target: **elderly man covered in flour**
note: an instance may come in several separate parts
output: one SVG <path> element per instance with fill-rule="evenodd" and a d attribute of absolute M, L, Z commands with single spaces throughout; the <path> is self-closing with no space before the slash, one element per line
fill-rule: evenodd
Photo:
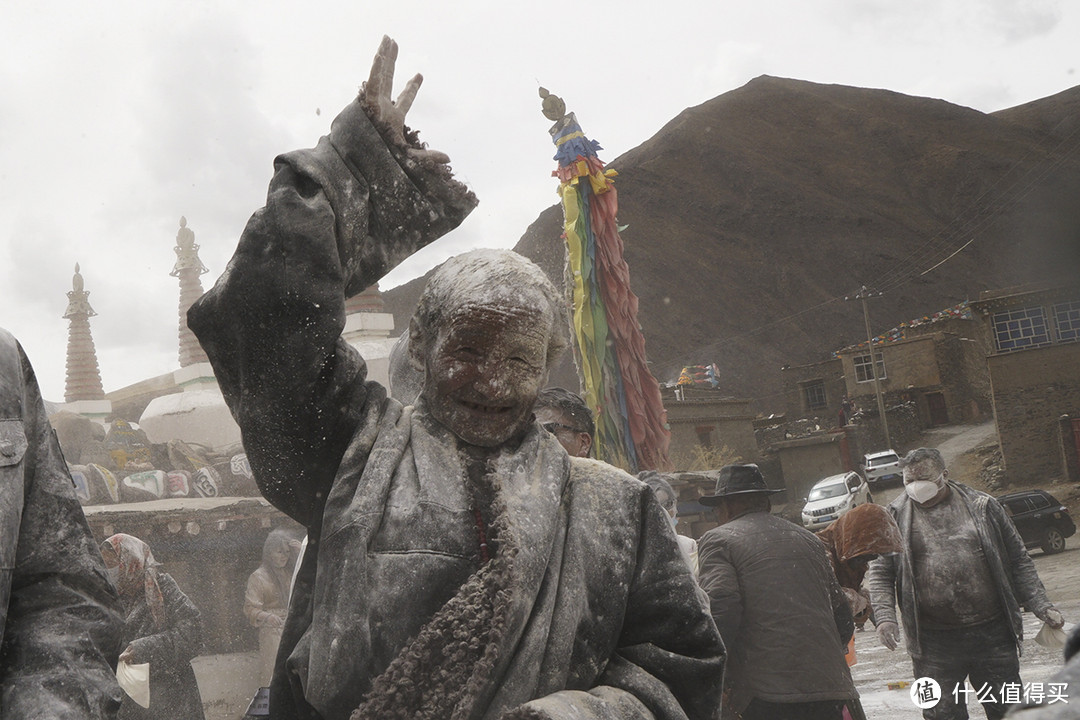
<path fill-rule="evenodd" d="M 251 218 L 225 274 L 188 314 L 235 416 L 260 487 L 270 501 L 308 527 L 309 545 L 298 575 L 271 689 L 272 718 L 642 718 L 709 718 L 717 708 L 723 662 L 722 643 L 664 513 L 644 484 L 603 463 L 570 457 L 533 419 L 532 407 L 552 363 L 565 345 L 563 301 L 537 266 L 508 251 L 476 251 L 449 260 L 431 279 L 410 325 L 409 359 L 425 376 L 416 406 L 404 407 L 366 379 L 364 361 L 341 338 L 345 299 L 375 282 L 408 255 L 458 225 L 477 201 L 451 174 L 444 154 L 424 149 L 403 123 L 421 80 L 413 77 L 396 103 L 389 100 L 397 45 L 384 38 L 368 81 L 315 148 L 279 156 L 266 205 Z"/>

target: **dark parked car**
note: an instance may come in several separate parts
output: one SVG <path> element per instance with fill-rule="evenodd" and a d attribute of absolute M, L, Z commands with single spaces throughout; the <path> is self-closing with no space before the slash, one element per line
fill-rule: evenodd
<path fill-rule="evenodd" d="M 1076 527 L 1066 507 L 1050 494 L 1042 490 L 1034 489 L 1005 494 L 997 498 L 1008 513 L 1027 547 L 1039 546 L 1047 554 L 1060 552 L 1065 549 L 1065 540 L 1076 532 Z"/>

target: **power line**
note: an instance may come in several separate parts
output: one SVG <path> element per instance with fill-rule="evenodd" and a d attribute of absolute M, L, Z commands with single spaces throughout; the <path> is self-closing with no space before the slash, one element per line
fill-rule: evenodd
<path fill-rule="evenodd" d="M 893 290 L 936 269 L 968 247 L 978 238 L 978 232 L 989 225 L 990 221 L 1031 193 L 1050 172 L 1063 164 L 1080 146 L 1080 124 L 1046 154 L 1046 158 L 1012 181 L 993 198 L 989 198 L 995 188 L 1007 182 L 1007 178 L 1036 152 L 1030 150 L 1025 157 L 1015 163 L 969 206 L 943 229 L 932 235 L 904 261 L 894 263 L 879 276 L 876 284 L 880 293 Z M 859 292 L 855 291 L 828 299 L 818 304 L 754 327 L 710 344 L 708 348 L 717 348 L 759 333 L 777 325 L 791 321 Z M 948 250 L 950 254 L 927 269 L 919 271 L 910 269 L 932 261 L 935 255 Z M 959 247 L 954 247 L 949 241 L 961 234 L 969 239 Z M 991 199 L 999 200 L 998 206 L 990 207 Z M 1022 184 L 1022 190 L 1006 197 Z M 1070 147 L 1064 146 L 1075 139 L 1079 140 Z M 973 217 L 963 218 L 968 213 L 974 213 Z"/>
<path fill-rule="evenodd" d="M 1080 123 L 1076 128 L 1048 152 L 1045 160 L 1034 165 L 994 196 L 989 197 L 996 187 L 1006 182 L 1007 178 L 1032 155 L 1033 151 L 1016 163 L 975 200 L 971 206 L 943 229 L 926 240 L 920 248 L 910 255 L 908 261 L 899 263 L 879 277 L 878 286 L 882 291 L 892 290 L 917 277 L 924 275 L 945 262 L 940 260 L 931 268 L 917 273 L 910 269 L 933 259 L 934 255 L 944 252 L 950 252 L 949 259 L 977 239 L 979 231 L 988 226 L 993 218 L 1003 213 L 1026 197 L 1055 169 L 1063 164 L 1080 146 L 1080 140 L 1069 147 L 1064 147 L 1080 136 Z M 959 248 L 955 248 L 953 242 L 956 237 L 971 237 Z M 965 213 L 973 216 L 965 218 Z"/>

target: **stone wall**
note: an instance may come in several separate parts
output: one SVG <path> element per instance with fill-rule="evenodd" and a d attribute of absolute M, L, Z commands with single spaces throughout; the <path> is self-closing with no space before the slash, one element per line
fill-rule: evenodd
<path fill-rule="evenodd" d="M 937 355 L 948 417 L 950 423 L 981 421 L 992 412 L 990 387 L 985 348 L 979 343 L 973 340 L 952 335 L 942 335 L 937 345 Z M 922 415 L 926 424 L 930 424 L 929 409 Z"/>
<path fill-rule="evenodd" d="M 785 401 L 785 413 L 790 419 L 813 419 L 834 428 L 838 423 L 838 416 L 844 396 L 847 392 L 843 364 L 840 358 L 832 358 L 821 362 L 798 366 L 785 366 L 781 371 L 781 380 Z M 821 382 L 825 395 L 825 408 L 811 408 L 807 405 L 805 388 L 808 384 Z"/>
<path fill-rule="evenodd" d="M 850 463 L 846 455 L 847 445 L 845 431 L 840 430 L 826 433 L 821 433 L 798 439 L 777 443 L 775 447 L 779 456 L 782 470 L 782 485 L 769 480 L 770 487 L 782 488 L 786 491 L 775 496 L 774 502 L 801 507 L 814 484 L 827 477 L 844 472 Z"/>
<path fill-rule="evenodd" d="M 919 446 L 921 435 L 924 427 L 916 402 L 910 401 L 895 405 L 886 404 L 887 421 L 892 448 L 885 447 L 885 439 L 876 407 L 858 412 L 849 430 L 852 457 L 860 468 L 864 454 L 890 449 L 897 451 L 901 455 Z"/>
<path fill-rule="evenodd" d="M 1073 482 L 1080 482 L 1080 433 L 1075 426 L 1080 424 L 1080 413 L 1063 415 L 1058 421 L 1058 425 L 1062 455 L 1063 472 L 1066 479 Z"/>
<path fill-rule="evenodd" d="M 989 358 L 990 375 L 994 391 L 994 409 L 1003 455 L 1007 482 L 1012 483 L 1065 476 L 1062 445 L 1063 435 L 1058 426 L 1062 414 L 1080 418 L 1080 342 L 995 355 Z"/>
<path fill-rule="evenodd" d="M 698 447 L 718 451 L 726 449 L 725 455 L 730 455 L 733 462 L 736 457 L 744 462 L 752 462 L 757 455 L 757 444 L 754 438 L 753 417 L 749 409 L 750 400 L 727 397 L 714 390 L 691 387 L 685 389 L 677 396 L 673 389 L 663 388 L 662 395 L 671 434 L 668 456 L 678 470 L 688 469 Z"/>

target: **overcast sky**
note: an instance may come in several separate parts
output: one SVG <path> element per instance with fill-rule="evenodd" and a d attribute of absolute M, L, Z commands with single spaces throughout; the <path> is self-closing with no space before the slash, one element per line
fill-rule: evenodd
<path fill-rule="evenodd" d="M 176 369 L 178 281 L 170 276 L 179 217 L 186 216 L 210 272 L 202 278 L 207 289 L 222 271 L 250 214 L 261 206 L 276 153 L 313 145 L 366 77 L 383 33 L 399 41 L 398 80 L 422 71 L 426 80 L 407 122 L 433 147 L 448 152 L 457 175 L 474 189 L 482 202 L 461 227 L 406 263 L 381 283 L 384 289 L 417 276 L 450 255 L 475 246 L 511 247 L 540 212 L 556 202 L 549 123 L 540 113 L 539 83 L 563 97 L 608 161 L 644 142 L 681 111 L 741 86 L 761 74 L 930 96 L 991 113 L 1077 86 L 1080 4 L 1064 0 L 806 0 L 536 3 L 468 0 L 453 2 L 178 2 L 38 0 L 4 5 L 0 20 L 0 322 L 21 340 L 37 371 L 46 399 L 63 401 L 67 323 L 63 318 L 75 263 L 79 262 L 96 316 L 90 321 L 106 392 Z"/>

